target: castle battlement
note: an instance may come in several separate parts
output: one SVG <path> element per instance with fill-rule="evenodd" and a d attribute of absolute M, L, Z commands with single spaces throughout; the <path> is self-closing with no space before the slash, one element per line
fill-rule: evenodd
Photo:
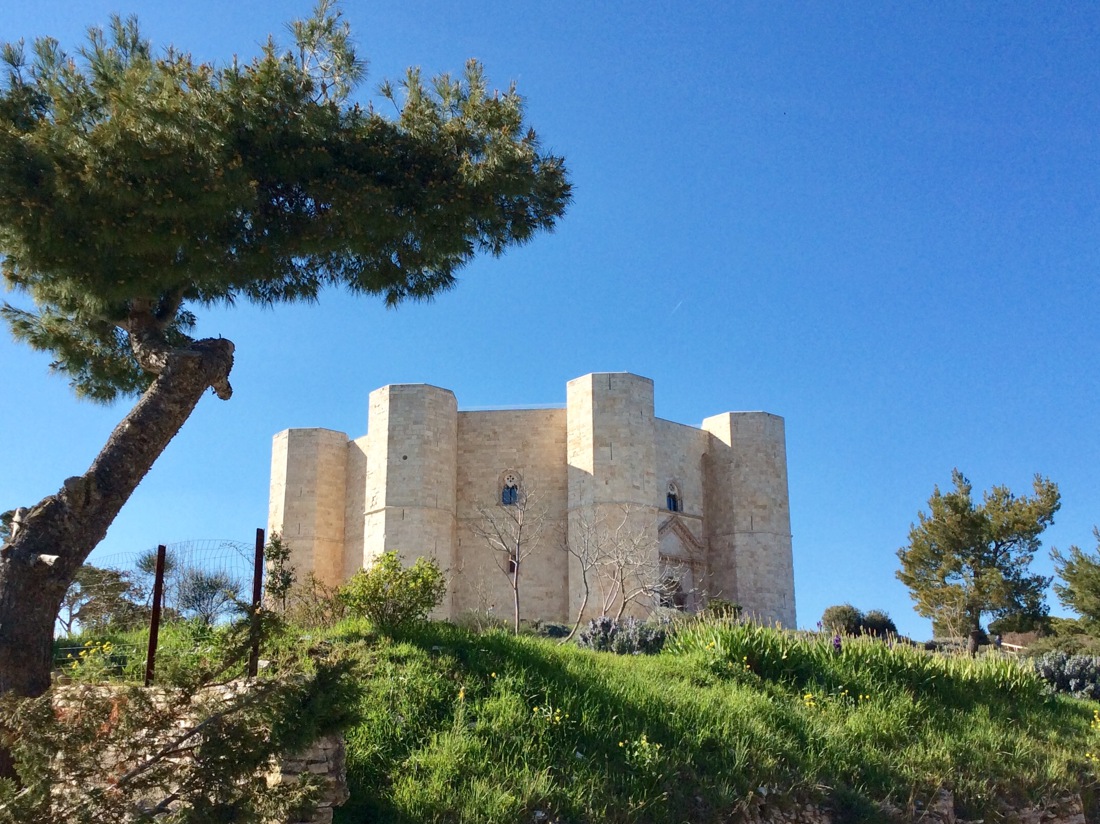
<path fill-rule="evenodd" d="M 327 429 L 289 429 L 274 435 L 268 528 L 286 538 L 298 573 L 311 572 L 327 584 L 338 585 L 383 552 L 395 550 L 408 561 L 423 554 L 437 559 L 450 576 L 447 598 L 436 617 L 452 618 L 472 610 L 511 616 L 512 596 L 507 557 L 492 549 L 481 533 L 487 519 L 515 504 L 520 491 L 530 503 L 528 538 L 521 564 L 521 614 L 524 619 L 570 622 L 586 600 L 585 615 L 600 614 L 611 585 L 598 569 L 583 571 L 572 547 L 597 544 L 626 558 L 637 578 L 661 579 L 660 591 L 630 607 L 639 612 L 659 601 L 693 611 L 714 597 L 735 601 L 758 619 L 796 625 L 784 426 L 783 418 L 764 412 L 728 412 L 706 418 L 698 428 L 655 418 L 652 380 L 628 373 L 592 373 L 568 382 L 565 407 L 459 411 L 452 391 L 423 384 L 386 385 L 370 394 L 367 435 L 355 438 Z"/>

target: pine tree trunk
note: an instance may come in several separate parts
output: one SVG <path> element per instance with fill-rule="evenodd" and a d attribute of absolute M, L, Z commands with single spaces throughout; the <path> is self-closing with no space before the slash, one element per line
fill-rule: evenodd
<path fill-rule="evenodd" d="M 66 480 L 60 490 L 29 509 L 11 538 L 0 550 L 0 692 L 10 691 L 26 697 L 42 694 L 50 685 L 54 622 L 63 598 L 77 570 L 106 533 L 113 520 L 164 449 L 186 421 L 207 388 L 214 387 L 221 398 L 229 398 L 228 376 L 233 362 L 233 343 L 223 339 L 206 339 L 171 353 L 161 373 L 114 431 L 86 474 Z"/>

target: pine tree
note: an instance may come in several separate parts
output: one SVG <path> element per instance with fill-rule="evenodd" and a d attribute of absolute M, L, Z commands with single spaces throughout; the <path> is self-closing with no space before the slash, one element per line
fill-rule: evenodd
<path fill-rule="evenodd" d="M 929 502 L 929 513 L 919 512 L 918 523 L 911 526 L 908 546 L 898 550 L 901 567 L 896 576 L 909 588 L 919 614 L 943 622 L 957 617 L 962 625 L 955 630 L 965 632 L 981 629 L 981 615 L 1003 616 L 1012 613 L 1036 614 L 1044 610 L 1043 597 L 1050 578 L 1030 573 L 1029 567 L 1040 544 L 1039 537 L 1061 505 L 1057 485 L 1037 475 L 1033 483 L 1034 496 L 1017 496 L 1001 485 L 984 494 L 980 506 L 973 501 L 971 484 L 956 468 L 953 472 L 954 489 L 942 494 L 937 486 Z"/>
<path fill-rule="evenodd" d="M 141 394 L 89 469 L 31 508 L 0 551 L 0 690 L 35 696 L 48 687 L 53 619 L 74 574 L 207 389 L 228 400 L 234 347 L 228 339 L 192 337 L 196 309 L 214 305 L 314 301 L 326 285 L 382 298 L 389 304 L 429 297 L 453 285 L 458 271 L 478 253 L 497 254 L 556 224 L 571 196 L 562 160 L 545 152 L 525 122 L 522 101 L 515 91 L 492 93 L 479 65 L 471 61 L 460 79 L 444 75 L 427 82 L 413 69 L 399 86 L 385 85 L 381 92 L 396 108 L 391 118 L 349 99 L 363 73 L 339 12 L 329 0 L 321 0 L 312 19 L 293 24 L 295 47 L 282 51 L 271 41 L 251 63 L 204 64 L 173 48 L 156 54 L 133 20 L 115 19 L 109 31 L 91 30 L 86 44 L 71 56 L 53 39 L 39 39 L 27 55 L 22 43 L 3 46 L 5 75 L 0 83 L 0 251 L 5 284 L 34 303 L 31 309 L 4 305 L 2 313 L 18 340 L 53 356 L 52 369 L 68 377 L 78 395 L 101 402 Z"/>
<path fill-rule="evenodd" d="M 1052 549 L 1051 556 L 1054 562 L 1056 575 L 1063 583 L 1054 583 L 1054 589 L 1061 603 L 1078 614 L 1089 624 L 1094 627 L 1100 626 L 1100 528 L 1094 528 L 1093 532 L 1097 542 L 1097 552 L 1088 553 L 1075 546 L 1071 546 L 1066 556 L 1056 549 Z"/>

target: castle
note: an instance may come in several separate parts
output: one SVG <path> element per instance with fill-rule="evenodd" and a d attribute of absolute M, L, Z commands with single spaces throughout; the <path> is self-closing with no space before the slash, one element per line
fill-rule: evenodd
<path fill-rule="evenodd" d="M 520 611 L 524 619 L 571 623 L 583 606 L 586 617 L 617 608 L 611 565 L 643 593 L 627 610 L 642 613 L 657 602 L 694 611 L 715 597 L 734 601 L 755 618 L 796 626 L 784 425 L 783 418 L 764 412 L 730 412 L 708 417 L 699 429 L 654 417 L 653 381 L 630 373 L 593 373 L 568 382 L 566 408 L 459 411 L 452 391 L 423 384 L 385 386 L 370 393 L 367 435 L 350 440 L 341 432 L 318 428 L 285 430 L 274 436 L 268 528 L 286 538 L 298 573 L 311 572 L 328 585 L 338 585 L 384 551 L 395 550 L 405 559 L 432 555 L 449 574 L 449 589 L 436 617 L 452 618 L 474 609 L 511 617 L 516 554 L 504 555 L 486 539 L 486 526 L 503 523 L 534 499 L 521 549 Z M 602 547 L 586 567 L 581 547 Z"/>

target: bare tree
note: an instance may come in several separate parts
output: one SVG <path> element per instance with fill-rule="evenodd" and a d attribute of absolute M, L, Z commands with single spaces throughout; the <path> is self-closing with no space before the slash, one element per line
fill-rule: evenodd
<path fill-rule="evenodd" d="M 573 571 L 577 573 L 582 593 L 570 637 L 576 632 L 593 597 L 597 598 L 602 614 L 607 615 L 614 611 L 614 619 L 619 620 L 631 605 L 658 606 L 672 606 L 671 600 L 679 587 L 681 577 L 678 563 L 661 557 L 651 509 L 637 504 L 617 504 L 585 508 L 574 513 L 567 540 L 562 547 L 574 560 Z"/>
<path fill-rule="evenodd" d="M 481 633 L 493 628 L 498 628 L 505 620 L 495 613 L 495 600 L 490 583 L 485 576 L 480 574 L 467 559 L 460 558 L 454 571 L 456 576 L 464 579 L 461 587 L 469 595 L 471 606 L 464 610 L 462 621 L 473 626 L 477 632 Z M 467 568 L 468 563 L 471 568 Z"/>
<path fill-rule="evenodd" d="M 970 620 L 966 610 L 964 597 L 958 593 L 951 593 L 944 597 L 932 617 L 933 635 L 938 638 L 967 639 L 970 628 Z"/>
<path fill-rule="evenodd" d="M 597 578 L 602 597 L 602 612 L 607 615 L 617 606 L 614 618 L 618 621 L 629 606 L 635 604 L 651 606 L 662 604 L 662 596 L 669 590 L 669 583 L 660 560 L 657 538 L 650 509 L 637 505 L 619 504 L 608 513 L 608 536 L 602 543 L 603 556 L 597 567 Z"/>
<path fill-rule="evenodd" d="M 562 550 L 574 560 L 570 573 L 571 581 L 575 572 L 579 572 L 578 578 L 581 590 L 581 598 L 573 625 L 568 635 L 563 639 L 563 643 L 574 637 L 582 622 L 592 595 L 592 589 L 597 580 L 597 570 L 604 556 L 604 545 L 607 539 L 606 518 L 604 511 L 586 507 L 576 512 L 572 519 L 560 545 Z"/>
<path fill-rule="evenodd" d="M 490 507 L 480 506 L 476 509 L 480 518 L 470 523 L 470 530 L 492 551 L 495 564 L 508 580 L 512 592 L 513 610 L 513 632 L 518 635 L 520 618 L 520 590 L 521 572 L 525 560 L 539 547 L 540 539 L 546 525 L 547 510 L 536 493 L 519 480 L 514 484 L 505 486 L 500 499 L 496 505 Z"/>

